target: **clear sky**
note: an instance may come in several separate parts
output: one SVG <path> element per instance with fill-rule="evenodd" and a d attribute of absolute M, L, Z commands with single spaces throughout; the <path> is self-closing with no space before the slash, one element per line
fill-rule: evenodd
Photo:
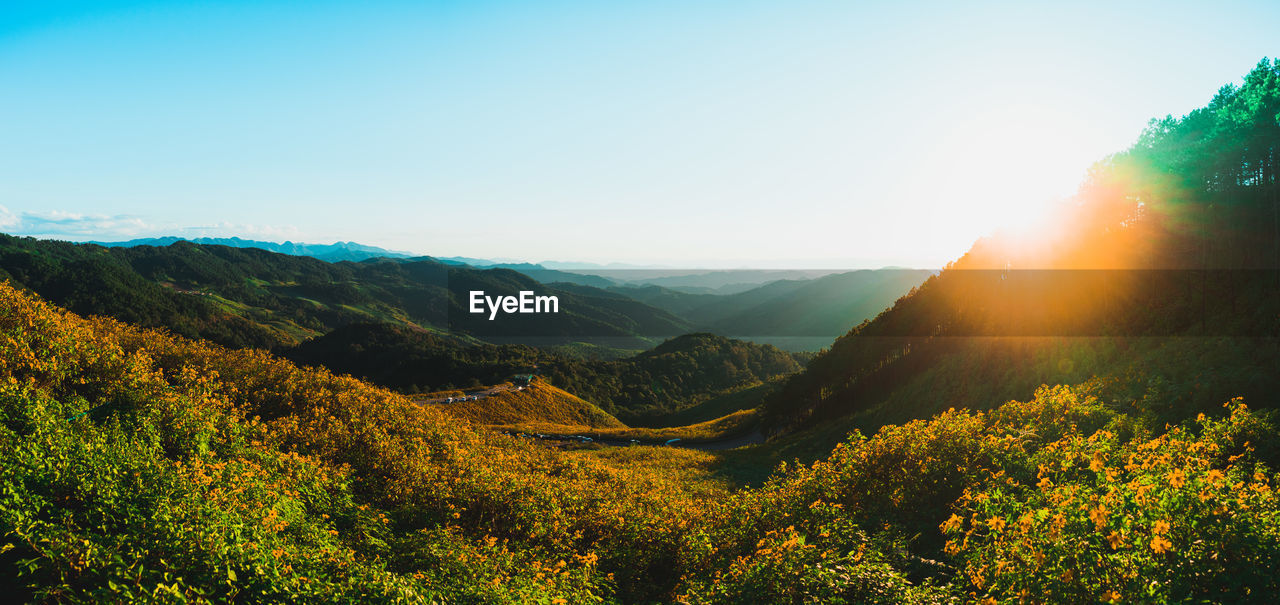
<path fill-rule="evenodd" d="M 1130 145 L 1150 117 L 1184 113 L 1206 103 L 1223 83 L 1238 81 L 1261 57 L 1280 55 L 1280 3 L 1072 2 L 663 2 L 8 2 L 0 3 L 0 231 L 73 240 L 113 240 L 161 235 L 226 236 L 319 243 L 348 240 L 430 255 L 708 266 L 869 267 L 887 265 L 940 266 L 1000 224 L 1018 224 L 1052 201 L 1072 193 L 1091 162 Z"/>

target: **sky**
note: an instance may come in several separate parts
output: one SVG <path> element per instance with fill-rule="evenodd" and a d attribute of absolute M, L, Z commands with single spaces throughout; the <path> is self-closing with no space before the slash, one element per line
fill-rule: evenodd
<path fill-rule="evenodd" d="M 1270 2 L 780 2 L 555 2 L 258 2 L 6 2 L 0 5 L 0 232 L 49 238 L 110 241 L 166 235 L 328 243 L 341 240 L 428 255 L 700 267 L 860 268 L 886 266 L 939 267 L 997 228 L 1023 225 L 1074 191 L 1091 163 L 1131 145 L 1151 117 L 1183 114 L 1208 102 L 1220 85 L 1238 81 L 1264 56 L 1280 56 L 1280 3 Z"/>

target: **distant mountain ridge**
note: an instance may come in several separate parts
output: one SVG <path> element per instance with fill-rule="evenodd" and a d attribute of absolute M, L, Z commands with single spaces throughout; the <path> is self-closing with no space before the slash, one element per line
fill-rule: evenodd
<path fill-rule="evenodd" d="M 229 346 L 271 349 L 290 346 L 349 324 L 376 321 L 508 341 L 563 344 L 599 338 L 627 340 L 627 348 L 648 348 L 651 338 L 665 338 L 689 331 L 686 322 L 664 311 L 607 291 L 577 285 L 572 292 L 544 285 L 516 271 L 445 265 L 427 257 L 412 259 L 367 259 L 361 262 L 331 262 L 248 247 L 236 247 L 178 241 L 166 246 L 110 247 L 0 235 L 0 279 L 7 279 L 69 309 L 88 315 L 106 315 L 143 326 L 167 328 L 182 336 L 205 338 Z M 514 296 L 533 289 L 544 295 L 558 296 L 564 312 L 545 314 L 501 314 L 495 319 L 469 312 L 469 292 L 482 291 L 491 296 Z"/>
<path fill-rule="evenodd" d="M 167 246 L 179 242 L 188 242 L 207 245 L 220 245 L 237 248 L 254 248 L 296 256 L 306 256 L 330 262 L 351 261 L 356 262 L 373 258 L 408 258 L 417 256 L 406 252 L 394 251 L 350 241 L 330 244 L 311 244 L 287 241 L 281 243 L 243 239 L 238 237 L 222 238 L 185 238 L 172 236 L 153 238 L 144 238 L 114 242 L 105 242 L 97 241 L 87 242 L 107 247 Z"/>

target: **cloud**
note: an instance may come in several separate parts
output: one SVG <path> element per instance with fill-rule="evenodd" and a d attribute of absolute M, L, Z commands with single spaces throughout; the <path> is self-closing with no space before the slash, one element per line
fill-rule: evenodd
<path fill-rule="evenodd" d="M 107 215 L 83 214 L 60 211 L 49 212 L 23 212 L 20 216 L 7 215 L 14 219 L 3 226 L 20 235 L 55 237 L 90 237 L 94 238 L 127 237 L 136 237 L 153 231 L 154 227 L 139 217 L 131 215 Z M 0 222 L 5 221 L 4 217 L 0 215 Z"/>
<path fill-rule="evenodd" d="M 237 236 L 247 239 L 255 239 L 273 241 L 298 241 L 302 233 L 295 227 L 290 225 L 278 226 L 235 223 L 223 221 L 214 225 L 190 227 L 183 228 L 179 234 L 185 237 L 224 237 Z"/>
<path fill-rule="evenodd" d="M 120 214 L 114 215 L 73 213 L 59 210 L 43 212 L 22 212 L 17 214 L 0 205 L 0 230 L 17 235 L 58 239 L 116 241 L 147 237 L 174 236 L 189 238 L 237 236 L 241 238 L 280 241 L 288 240 L 297 241 L 301 235 L 297 227 L 247 224 L 227 222 L 201 226 L 182 226 L 172 223 L 156 223 L 136 215 Z"/>
<path fill-rule="evenodd" d="M 0 206 L 0 229 L 11 229 L 20 223 L 20 218 L 16 215 L 9 211 L 7 207 Z"/>

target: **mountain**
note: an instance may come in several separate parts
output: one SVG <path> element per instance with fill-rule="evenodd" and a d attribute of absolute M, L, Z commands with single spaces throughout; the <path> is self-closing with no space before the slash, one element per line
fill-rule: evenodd
<path fill-rule="evenodd" d="M 260 351 L 230 350 L 100 318 L 84 319 L 0 283 L 0 528 L 8 540 L 0 554 L 0 581 L 11 601 L 150 602 L 162 595 L 202 603 L 254 600 L 293 602 L 495 602 L 746 603 L 841 602 L 937 604 L 1043 595 L 1056 602 L 1087 602 L 1131 593 L 1151 602 L 1265 602 L 1280 589 L 1272 562 L 1280 557 L 1280 499 L 1273 488 L 1280 447 L 1274 416 L 1251 411 L 1237 400 L 1175 428 L 1116 409 L 1077 389 L 1056 386 L 983 413 L 954 410 L 864 436 L 856 433 L 812 465 L 780 463 L 771 479 L 757 487 L 732 485 L 726 474 L 743 466 L 771 469 L 754 449 L 724 454 L 666 447 L 564 449 L 491 431 L 357 380 L 297 366 Z"/>
<path fill-rule="evenodd" d="M 225 238 L 196 238 L 192 239 L 169 236 L 157 238 L 145 238 L 114 242 L 88 242 L 106 247 L 167 246 L 180 241 L 186 241 L 197 244 L 219 245 L 237 248 L 254 248 L 297 256 L 307 256 L 330 262 L 349 261 L 359 261 L 371 258 L 406 258 L 414 256 L 408 253 L 392 251 L 377 247 L 364 245 L 353 242 L 336 242 L 328 245 L 287 242 L 281 243 L 241 239 L 237 237 Z"/>
<path fill-rule="evenodd" d="M 634 269 L 628 270 L 602 269 L 588 271 L 592 274 L 624 284 L 637 286 L 652 285 L 692 294 L 719 294 L 724 295 L 740 293 L 777 280 L 807 280 L 839 272 L 835 270 L 763 270 L 743 269 L 721 270 L 671 269 Z"/>
<path fill-rule="evenodd" d="M 873 317 L 896 300 L 924 282 L 934 272 L 926 270 L 882 269 L 839 273 L 806 280 L 782 279 L 740 293 L 721 295 L 688 293 L 657 286 L 623 286 L 610 289 L 684 318 L 697 328 L 725 335 L 748 338 L 769 336 L 834 338 L 847 332 L 849 328 Z"/>
<path fill-rule="evenodd" d="M 706 334 L 691 334 L 671 339 L 646 352 L 611 360 L 577 358 L 557 348 L 537 348 L 521 345 L 470 344 L 445 335 L 388 324 L 353 324 L 285 350 L 284 355 L 299 364 L 321 366 L 406 392 L 427 392 L 500 383 L 517 374 L 536 373 L 552 385 L 594 403 L 627 423 L 660 424 L 665 416 L 695 407 L 724 391 L 747 387 L 801 370 L 800 358 L 768 345 L 759 345 Z M 754 407 L 760 399 L 738 401 L 743 407 Z M 722 415 L 744 408 L 734 407 L 717 414 Z"/>
<path fill-rule="evenodd" d="M 496 263 L 485 268 L 501 268 L 513 270 L 528 276 L 540 282 L 549 284 L 556 283 L 565 283 L 589 286 L 597 288 L 607 288 L 618 284 L 614 280 L 590 274 L 550 269 L 538 264 L 518 263 L 520 264 Z"/>
<path fill-rule="evenodd" d="M 621 422 L 591 403 L 535 378 L 523 389 L 506 388 L 477 399 L 428 404 L 435 405 L 447 415 L 480 424 L 491 425 L 555 426 L 570 428 L 626 428 Z M 460 391 L 457 398 L 463 398 Z"/>
<path fill-rule="evenodd" d="M 965 255 L 873 319 L 851 330 L 788 382 L 768 403 L 765 423 L 780 433 L 825 426 L 872 431 L 883 425 L 927 417 L 952 407 L 988 409 L 1011 399 L 1028 399 L 1041 384 L 1080 384 L 1112 405 L 1175 423 L 1241 395 L 1256 407 L 1280 404 L 1280 206 L 1275 162 L 1280 148 L 1280 70 L 1264 62 L 1240 86 L 1225 86 L 1208 106 L 1181 117 L 1153 121 L 1135 146 L 1096 165 L 1077 195 L 1052 221 L 1053 229 L 1038 233 L 1004 233 L 980 241 Z"/>
<path fill-rule="evenodd" d="M 672 447 L 558 447 L 498 432 L 359 380 L 293 364 L 260 350 L 236 350 L 58 308 L 10 282 L 0 284 L 0 582 L 13 602 L 86 602 L 837 603 L 1269 603 L 1280 590 L 1274 562 L 1280 559 L 1280 428 L 1274 406 L 1280 383 L 1280 185 L 1280 66 L 1264 60 L 1239 86 L 1226 86 L 1205 109 L 1153 123 L 1136 146 L 1101 163 L 1050 232 L 1003 234 L 987 240 L 876 317 L 854 328 L 767 399 L 767 443 L 722 453 Z M 126 302 L 157 303 L 143 318 L 190 310 L 148 286 L 205 300 L 184 285 L 197 278 L 239 298 L 210 294 L 220 307 L 252 315 L 248 301 L 300 292 L 359 304 L 366 291 L 417 293 L 413 271 L 452 278 L 440 263 L 339 263 L 189 243 L 130 252 L 9 238 L 0 247 L 6 272 L 75 302 L 124 311 Z M 603 381 L 623 397 L 646 385 L 655 395 L 763 374 L 786 365 L 772 350 L 694 333 L 610 366 L 649 382 Z M 460 279 L 521 288 L 533 280 L 505 270 L 463 270 Z M 835 445 L 801 463 L 790 454 L 833 435 Z M 616 304 L 618 294 L 577 288 L 571 295 Z M 1015 400 L 998 398 L 1042 380 L 1051 384 Z M 385 281 L 320 282 L 377 271 Z M 440 298 L 446 308 L 458 294 L 445 283 Z"/>
<path fill-rule="evenodd" d="M 609 292 L 582 287 L 571 292 L 544 285 L 513 270 L 448 266 L 429 259 L 373 259 L 332 263 L 257 249 L 177 242 L 168 246 L 105 247 L 0 235 L 0 276 L 80 313 L 107 315 L 146 326 L 165 327 L 185 336 L 207 338 L 229 346 L 273 348 L 290 346 L 348 324 L 375 321 L 433 330 L 450 330 L 462 337 L 484 337 L 508 342 L 527 341 L 554 344 L 611 338 L 641 349 L 651 340 L 687 332 L 686 322 L 670 314 Z M 483 290 L 491 297 L 516 296 L 523 290 L 559 297 L 560 313 L 535 315 L 501 314 L 491 320 L 488 314 L 470 314 L 470 290 Z"/>

